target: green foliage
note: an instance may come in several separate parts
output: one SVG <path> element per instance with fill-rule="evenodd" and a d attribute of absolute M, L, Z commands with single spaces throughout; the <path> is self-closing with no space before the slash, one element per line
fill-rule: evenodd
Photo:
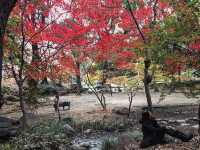
<path fill-rule="evenodd" d="M 65 135 L 63 129 L 63 124 L 64 126 L 65 122 L 57 122 L 54 120 L 48 120 L 50 121 L 45 121 L 33 127 L 22 132 L 21 134 L 14 138 L 8 143 L 2 144 L 0 147 L 0 149 L 5 150 L 21 150 L 25 149 L 29 150 L 38 149 L 43 150 L 52 149 L 57 149 L 61 146 L 66 147 L 66 148 L 70 146 L 67 145 L 70 143 L 70 139 Z"/>
<path fill-rule="evenodd" d="M 1 150 L 17 150 L 15 146 L 11 144 L 1 144 L 0 147 Z"/>
<path fill-rule="evenodd" d="M 137 141 L 141 141 L 143 136 L 142 132 L 140 132 L 136 130 L 137 131 L 130 132 L 129 131 L 127 135 L 132 139 L 136 140 Z"/>
<path fill-rule="evenodd" d="M 132 90 L 130 91 L 135 90 L 136 90 L 142 85 L 143 87 L 143 82 L 141 85 L 141 82 L 134 78 L 129 78 L 129 81 L 128 79 L 127 84 L 128 90 Z"/>
<path fill-rule="evenodd" d="M 91 129 L 95 131 L 106 131 L 113 132 L 118 130 L 119 131 L 123 131 L 132 126 L 131 122 L 127 120 L 121 119 L 114 119 L 110 120 L 106 120 L 108 121 L 104 120 L 85 121 L 81 121 L 75 120 L 77 121 L 71 121 L 73 122 L 69 123 L 77 132 L 81 132 L 81 133 L 88 129 Z"/>
<path fill-rule="evenodd" d="M 10 87 L 4 86 L 3 85 L 2 92 L 3 93 L 9 95 L 13 92 L 13 91 Z"/>
<path fill-rule="evenodd" d="M 133 1 L 135 2 L 129 2 L 129 0 L 125 0 L 123 1 L 126 9 L 133 10 L 137 9 L 139 6 L 139 2 Z"/>
<path fill-rule="evenodd" d="M 106 138 L 103 142 L 102 146 L 102 150 L 116 150 L 117 149 L 118 139 L 116 138 Z"/>
<path fill-rule="evenodd" d="M 193 6 L 200 5 L 200 4 L 199 0 L 186 0 L 188 1 L 188 5 L 191 6 Z"/>
<path fill-rule="evenodd" d="M 133 77 L 137 75 L 137 72 L 130 70 L 125 70 L 121 71 L 123 73 L 120 73 L 124 76 L 131 77 Z"/>
<path fill-rule="evenodd" d="M 170 1 L 174 4 L 172 5 L 175 12 L 171 15 L 165 18 L 162 22 L 158 23 L 159 27 L 154 29 L 151 34 L 149 40 L 150 38 L 150 43 L 147 47 L 151 50 L 151 54 L 153 62 L 161 65 L 165 62 L 163 62 L 168 55 L 175 55 L 175 51 L 173 47 L 169 45 L 175 44 L 182 45 L 180 46 L 186 47 L 197 37 L 200 35 L 199 24 L 199 18 L 196 13 L 199 13 L 199 7 L 196 6 L 199 5 L 199 0 L 188 0 L 188 5 L 186 4 L 181 4 L 180 2 L 172 1 Z"/>
<path fill-rule="evenodd" d="M 36 126 L 31 129 L 33 130 L 27 131 L 31 134 L 40 135 L 54 135 L 59 134 L 64 132 L 63 127 L 63 126 L 65 123 L 64 121 L 58 122 L 54 120 L 50 120 L 39 124 Z"/>
<path fill-rule="evenodd" d="M 19 25 L 20 23 L 20 18 L 18 17 L 12 17 L 10 18 L 9 18 L 7 23 L 9 27 L 10 26 L 15 26 L 15 27 Z"/>
<path fill-rule="evenodd" d="M 74 50 L 72 50 L 72 53 L 73 57 L 78 58 L 80 54 L 79 53 L 78 51 Z"/>
<path fill-rule="evenodd" d="M 116 150 L 120 145 L 124 147 L 125 146 L 127 145 L 122 145 L 120 144 L 125 144 L 127 143 L 123 143 L 119 142 L 119 139 L 124 136 L 129 138 L 130 139 L 134 141 L 141 141 L 143 136 L 142 133 L 143 132 L 136 131 L 132 131 L 134 132 L 129 132 L 119 136 L 122 136 L 120 137 L 115 138 L 117 137 L 111 137 L 104 139 L 102 146 L 102 150 Z"/>
<path fill-rule="evenodd" d="M 64 133 L 63 127 L 66 123 L 70 125 L 78 132 L 82 133 L 87 129 L 91 129 L 97 131 L 108 130 L 113 131 L 123 129 L 121 128 L 125 129 L 128 127 L 129 123 L 124 121 L 123 119 L 121 120 L 110 121 L 106 122 L 102 120 L 90 121 L 74 121 L 73 119 L 69 118 L 64 118 L 63 120 L 58 122 L 54 120 L 49 120 L 41 122 L 31 128 L 28 129 L 24 131 L 19 135 L 7 143 L 0 145 L 0 149 L 5 150 L 20 150 L 25 149 L 29 150 L 38 149 L 45 150 L 50 149 L 54 150 L 55 149 L 59 149 L 60 146 L 67 148 L 69 148 L 69 144 L 71 140 L 71 137 L 66 136 Z M 103 145 L 105 149 L 114 150 L 116 149 L 115 145 L 117 144 L 117 138 L 113 139 L 112 138 L 105 140 Z"/>

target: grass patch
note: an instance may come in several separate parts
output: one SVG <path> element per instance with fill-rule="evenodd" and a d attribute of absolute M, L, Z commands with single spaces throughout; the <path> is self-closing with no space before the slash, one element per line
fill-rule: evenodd
<path fill-rule="evenodd" d="M 108 138 L 104 140 L 102 146 L 102 150 L 116 150 L 117 148 L 118 143 L 118 139 L 116 138 Z"/>
<path fill-rule="evenodd" d="M 66 136 L 64 133 L 63 127 L 65 123 L 66 122 L 58 122 L 54 120 L 50 120 L 40 123 L 39 123 L 33 127 L 21 132 L 21 134 L 16 137 L 12 138 L 11 140 L 6 143 L 1 144 L 0 147 L 1 150 L 37 150 L 35 149 L 42 150 L 51 150 L 62 149 L 59 147 L 63 147 L 65 148 L 69 147 L 69 145 L 71 141 L 70 137 Z"/>
<path fill-rule="evenodd" d="M 85 130 L 90 129 L 94 130 L 95 131 L 107 131 L 112 132 L 118 130 L 125 130 L 129 126 L 128 122 L 125 122 L 121 120 L 109 121 L 100 120 L 92 121 L 76 121 L 71 118 L 64 118 L 62 121 L 50 120 L 39 122 L 35 125 L 28 129 L 24 131 L 19 135 L 8 142 L 0 145 L 0 149 L 5 150 L 31 150 L 35 149 L 42 150 L 54 150 L 58 149 L 59 150 L 61 146 L 65 148 L 69 147 L 72 137 L 73 136 L 67 135 L 64 132 L 64 125 L 68 123 L 71 127 L 75 129 L 76 133 L 84 133 Z M 107 149 L 111 148 L 110 150 L 114 149 L 114 148 L 116 141 L 112 139 L 108 139 L 108 140 L 104 142 L 104 146 L 106 150 Z M 76 137 L 76 134 L 72 135 Z"/>
<path fill-rule="evenodd" d="M 142 136 L 143 137 L 141 132 L 137 131 L 132 131 L 134 132 L 129 132 L 119 135 L 117 136 L 119 137 L 111 137 L 104 139 L 102 146 L 102 150 L 116 150 L 117 148 L 120 149 L 129 149 L 124 147 L 128 146 L 128 144 L 132 144 L 131 143 L 127 143 L 127 141 L 136 141 L 132 143 L 134 143 L 138 143 L 137 142 L 142 140 Z"/>
<path fill-rule="evenodd" d="M 113 132 L 117 130 L 119 131 L 123 131 L 129 128 L 130 126 L 131 128 L 131 124 L 127 121 L 121 120 L 112 120 L 108 121 L 100 120 L 97 120 L 93 121 L 79 121 L 81 122 L 77 121 L 72 123 L 71 125 L 75 128 L 77 132 L 82 132 L 87 129 L 91 129 L 97 131 L 102 131 Z"/>

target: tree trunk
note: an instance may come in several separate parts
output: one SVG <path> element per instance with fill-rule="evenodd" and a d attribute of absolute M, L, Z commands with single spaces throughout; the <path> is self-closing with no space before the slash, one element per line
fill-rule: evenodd
<path fill-rule="evenodd" d="M 106 111 L 107 107 L 106 109 L 106 103 L 105 96 L 104 98 L 102 92 L 100 96 L 98 99 L 100 103 L 103 110 L 104 111 Z"/>
<path fill-rule="evenodd" d="M 59 106 L 57 111 L 58 111 L 59 122 L 60 120 L 61 122 L 61 116 Z"/>
<path fill-rule="evenodd" d="M 49 85 L 48 80 L 46 76 L 41 82 L 41 84 L 43 84 L 48 85 L 48 83 Z"/>
<path fill-rule="evenodd" d="M 152 108 L 152 105 L 151 96 L 149 88 L 149 84 L 148 80 L 149 74 L 149 69 L 151 62 L 149 58 L 149 55 L 148 50 L 145 50 L 145 57 L 146 57 L 144 61 L 145 66 L 144 73 L 144 84 L 146 97 L 148 105 L 148 108 L 151 112 Z M 130 4 L 129 0 L 127 0 L 128 8 L 131 16 L 137 28 L 142 39 L 144 43 L 144 44 L 148 44 L 148 41 L 145 36 L 141 29 L 136 17 L 135 17 Z M 156 13 L 154 12 L 154 22 L 156 18 Z M 155 7 L 157 4 L 157 0 L 155 4 L 154 3 Z M 155 9 L 153 10 L 155 11 Z"/>
<path fill-rule="evenodd" d="M 61 115 L 59 107 L 59 97 L 57 100 L 57 110 L 59 121 L 61 121 Z"/>
<path fill-rule="evenodd" d="M 29 80 L 28 78 L 29 93 L 27 94 L 29 94 L 28 98 L 29 96 L 29 101 L 33 104 L 35 104 L 37 100 L 36 98 L 37 96 L 38 88 L 37 90 L 38 81 L 32 78 L 30 78 Z M 32 62 L 30 63 L 34 63 L 40 60 L 39 52 L 38 49 L 38 45 L 36 44 L 32 44 Z"/>
<path fill-rule="evenodd" d="M 108 62 L 106 61 L 103 62 L 103 66 L 102 71 L 103 69 L 102 78 L 102 85 L 104 86 L 106 84 L 107 80 L 107 75 L 106 74 L 108 70 Z"/>
<path fill-rule="evenodd" d="M 181 82 L 181 66 L 179 64 L 179 66 L 178 69 L 179 67 L 178 72 L 178 82 Z"/>
<path fill-rule="evenodd" d="M 37 84 L 38 82 L 36 80 L 32 79 L 28 79 L 27 83 L 28 81 L 28 101 L 29 99 L 28 103 L 32 105 L 35 105 L 37 103 L 37 99 L 38 89 Z"/>
<path fill-rule="evenodd" d="M 0 0 L 0 101 L 2 101 L 2 76 L 3 70 L 2 72 L 3 66 L 3 40 L 4 36 L 7 23 L 8 19 L 9 16 L 11 12 L 17 1 L 18 0 Z"/>
<path fill-rule="evenodd" d="M 0 102 L 3 106 L 3 101 L 2 86 L 2 74 L 3 70 L 2 72 L 3 66 L 3 35 L 4 34 L 0 33 Z M 0 108 L 1 110 L 1 106 Z"/>
<path fill-rule="evenodd" d="M 32 63 L 34 63 L 40 61 L 41 61 L 40 54 L 39 56 L 39 51 L 37 42 L 32 42 Z M 36 25 L 36 18 L 35 20 L 36 16 L 36 13 L 34 12 L 31 16 L 31 20 L 34 26 L 35 25 L 36 27 L 37 23 Z M 42 20 L 42 23 L 46 23 L 44 21 L 46 20 Z"/>
<path fill-rule="evenodd" d="M 106 106 L 106 99 L 102 91 L 101 99 L 103 103 L 103 111 L 106 111 L 107 107 Z"/>
<path fill-rule="evenodd" d="M 76 62 L 77 68 L 76 78 L 77 88 L 77 94 L 80 95 L 81 93 L 82 86 L 81 82 L 80 71 L 80 63 Z"/>
<path fill-rule="evenodd" d="M 19 93 L 20 102 L 20 106 L 22 113 L 23 117 L 22 115 L 22 124 L 23 128 L 26 128 L 27 126 L 27 119 L 25 107 L 25 103 L 23 93 L 23 84 L 21 83 L 17 86 L 19 86 L 19 91 L 18 95 Z"/>
<path fill-rule="evenodd" d="M 199 127 L 198 132 L 200 136 L 200 105 L 199 103 L 198 115 L 199 123 Z"/>
<path fill-rule="evenodd" d="M 148 108 L 151 112 L 152 108 L 152 103 L 150 91 L 149 86 L 150 80 L 149 79 L 150 75 L 149 77 L 149 70 L 148 72 L 151 62 L 150 60 L 145 60 L 144 63 L 145 63 L 144 74 L 144 84 L 146 97 L 148 105 Z"/>
<path fill-rule="evenodd" d="M 129 109 L 128 113 L 128 117 L 130 117 L 131 110 L 133 99 L 133 95 L 134 97 L 133 92 L 130 92 L 129 99 L 129 106 L 128 111 Z"/>

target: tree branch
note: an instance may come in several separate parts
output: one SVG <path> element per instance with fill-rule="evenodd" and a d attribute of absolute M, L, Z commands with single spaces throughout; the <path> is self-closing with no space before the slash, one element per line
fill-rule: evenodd
<path fill-rule="evenodd" d="M 131 7 L 129 0 L 127 0 L 128 8 L 128 9 L 133 20 L 134 21 L 139 32 L 141 37 L 143 38 L 141 39 L 145 42 L 143 43 L 147 43 L 147 41 L 140 27 L 138 22 L 133 13 Z"/>

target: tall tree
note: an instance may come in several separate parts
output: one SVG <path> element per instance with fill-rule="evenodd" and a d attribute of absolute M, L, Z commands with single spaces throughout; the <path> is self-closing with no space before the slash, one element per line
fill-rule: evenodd
<path fill-rule="evenodd" d="M 162 26 L 159 28 L 155 28 L 152 33 L 150 38 L 151 48 L 153 52 L 153 59 L 154 63 L 161 64 L 163 70 L 167 73 L 172 75 L 172 76 L 177 74 L 180 75 L 181 71 L 185 71 L 187 69 L 197 69 L 197 72 L 200 67 L 199 63 L 200 59 L 200 41 L 199 37 L 200 33 L 199 26 L 200 28 L 199 17 L 199 12 L 198 1 L 191 0 L 182 2 L 169 0 L 170 3 L 172 3 L 173 15 L 168 16 L 162 23 Z"/>
<path fill-rule="evenodd" d="M 126 7 L 130 13 L 131 19 L 134 23 L 134 27 L 136 28 L 141 40 L 143 41 L 144 45 L 144 82 L 145 92 L 149 110 L 153 109 L 152 108 L 152 103 L 149 85 L 152 80 L 152 77 L 149 71 L 151 63 L 151 49 L 150 49 L 147 47 L 150 43 L 148 34 L 153 30 L 158 22 L 162 21 L 166 14 L 169 14 L 170 11 L 168 10 L 169 6 L 165 3 L 159 0 L 148 1 L 137 1 L 139 2 L 127 0 L 125 2 Z M 139 15 L 142 15 L 140 16 L 138 15 L 139 13 L 144 13 Z M 138 10 L 138 14 L 137 13 Z"/>
<path fill-rule="evenodd" d="M 153 30 L 151 28 L 158 22 L 162 20 L 167 15 L 166 10 L 168 10 L 168 5 L 159 0 L 136 1 L 126 1 L 127 3 L 125 5 L 123 0 L 114 0 L 116 1 L 108 0 L 103 1 L 99 0 L 89 1 L 78 0 L 70 2 L 70 6 L 66 6 L 70 13 L 70 17 L 76 22 L 75 24 L 71 23 L 70 25 L 75 27 L 65 32 L 67 33 L 56 34 L 57 42 L 62 43 L 62 42 L 66 43 L 66 39 L 74 39 L 70 41 L 73 41 L 81 36 L 81 39 L 90 39 L 92 42 L 88 44 L 87 42 L 82 42 L 82 46 L 85 52 L 89 54 L 88 57 L 96 62 L 115 60 L 119 64 L 123 64 L 124 62 L 121 56 L 129 55 L 128 51 L 140 40 L 144 42 L 143 48 L 149 44 L 148 34 Z M 149 73 L 149 69 L 151 62 L 149 54 L 149 50 L 145 49 L 145 60 L 144 79 L 145 91 L 149 108 L 152 105 L 150 92 L 149 85 L 151 78 Z M 62 24 L 62 33 L 64 28 Z"/>
<path fill-rule="evenodd" d="M 4 36 L 5 32 L 8 19 L 9 16 L 12 10 L 17 2 L 17 0 L 1 0 L 0 3 L 0 104 L 2 101 L 2 77 L 3 61 L 3 48 Z"/>
<path fill-rule="evenodd" d="M 37 22 L 32 20 L 32 16 L 35 11 L 42 5 L 44 10 L 45 15 L 49 16 L 49 12 L 57 6 L 53 5 L 53 6 L 46 5 L 45 1 L 35 1 L 21 0 L 16 6 L 12 13 L 10 21 L 11 23 L 8 27 L 8 31 L 7 37 L 8 43 L 7 52 L 9 56 L 7 57 L 10 61 L 10 68 L 14 78 L 18 87 L 18 94 L 20 101 L 20 105 L 23 116 L 22 115 L 24 128 L 26 125 L 27 115 L 26 102 L 24 88 L 24 83 L 26 80 L 35 79 L 31 73 L 31 69 L 36 71 L 36 68 L 40 68 L 45 67 L 44 63 L 39 60 L 34 58 L 32 62 L 32 56 L 40 56 L 38 46 L 40 43 L 40 47 L 44 47 L 43 42 L 46 43 L 42 39 L 42 33 L 56 20 L 49 20 L 48 24 L 44 24 L 44 21 L 38 19 Z M 29 45 L 33 45 L 31 50 Z M 42 56 L 46 54 L 44 49 L 44 53 Z M 32 53 L 33 50 L 35 54 Z M 46 75 L 44 72 L 44 76 Z"/>

